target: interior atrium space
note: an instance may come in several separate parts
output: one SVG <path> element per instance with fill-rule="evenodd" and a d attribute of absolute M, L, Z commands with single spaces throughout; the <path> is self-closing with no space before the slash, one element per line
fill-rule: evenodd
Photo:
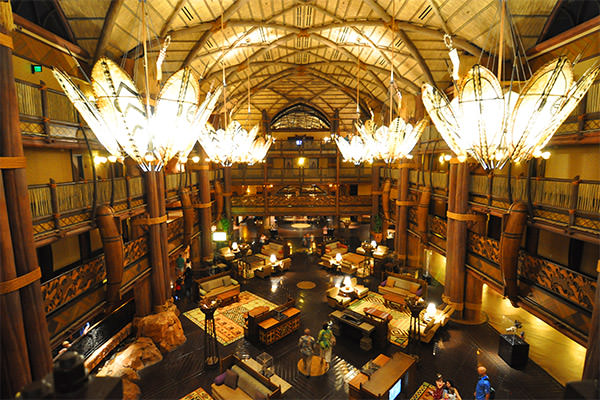
<path fill-rule="evenodd" d="M 337 400 L 600 399 L 600 0 L 0 0 L 0 399 L 14 399 Z"/>

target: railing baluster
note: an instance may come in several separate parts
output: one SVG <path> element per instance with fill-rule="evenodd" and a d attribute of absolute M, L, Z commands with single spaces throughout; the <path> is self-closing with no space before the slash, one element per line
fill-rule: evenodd
<path fill-rule="evenodd" d="M 575 225 L 576 219 L 576 212 L 578 201 L 578 195 L 580 182 L 580 178 L 578 174 L 571 183 L 571 188 L 569 206 L 569 221 L 568 225 L 570 228 Z"/>
<path fill-rule="evenodd" d="M 55 229 L 58 230 L 60 229 L 60 215 L 58 205 L 58 198 L 56 188 L 56 183 L 54 179 L 50 178 L 49 181 L 50 194 L 52 211 L 52 215 Z"/>

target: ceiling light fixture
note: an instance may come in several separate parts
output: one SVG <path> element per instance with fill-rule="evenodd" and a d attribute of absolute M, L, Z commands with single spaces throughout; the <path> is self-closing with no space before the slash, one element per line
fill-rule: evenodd
<path fill-rule="evenodd" d="M 549 157 L 550 153 L 542 151 L 544 147 L 587 92 L 600 72 L 600 66 L 596 65 L 587 70 L 577 82 L 573 82 L 573 64 L 565 56 L 554 59 L 537 70 L 516 93 L 512 85 L 518 85 L 520 71 L 525 71 L 526 60 L 520 39 L 513 25 L 509 22 L 509 30 L 514 53 L 512 73 L 508 90 L 503 90 L 501 82 L 504 41 L 499 40 L 498 63 L 498 77 L 481 64 L 474 65 L 463 78 L 455 82 L 455 98 L 450 102 L 443 92 L 429 84 L 424 84 L 422 90 L 423 103 L 438 131 L 459 160 L 464 161 L 469 155 L 475 159 L 487 170 L 502 168 L 508 160 L 517 163 L 523 162 L 535 157 Z M 450 39 L 446 36 L 445 41 L 450 51 L 450 57 L 453 64 L 453 76 L 456 81 L 459 61 Z M 505 18 L 507 13 L 505 0 L 501 0 L 500 35 L 502 39 Z"/>

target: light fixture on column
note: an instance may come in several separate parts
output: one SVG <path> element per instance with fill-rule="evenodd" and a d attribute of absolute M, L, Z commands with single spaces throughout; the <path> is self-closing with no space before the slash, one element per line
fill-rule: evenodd
<path fill-rule="evenodd" d="M 142 23 L 142 36 L 139 40 L 143 46 L 145 92 L 142 99 L 131 77 L 114 62 L 104 57 L 100 58 L 93 67 L 91 75 L 91 89 L 80 89 L 66 73 L 54 68 L 53 73 L 68 97 L 100 142 L 112 156 L 121 159 L 125 156 L 130 156 L 144 171 L 159 170 L 174 157 L 186 159 L 198 137 L 198 132 L 204 127 L 214 108 L 221 89 L 207 95 L 203 103 L 199 104 L 199 83 L 189 67 L 182 69 L 173 74 L 162 87 L 153 107 L 150 103 L 150 92 L 147 45 L 148 29 L 148 16 L 144 0 L 140 2 L 140 19 Z M 160 54 L 164 54 L 170 40 L 168 37 Z M 156 69 L 160 72 L 160 64 Z"/>
<path fill-rule="evenodd" d="M 501 168 L 509 160 L 516 163 L 527 161 L 533 157 L 550 156 L 542 149 L 584 96 L 600 72 L 600 66 L 596 65 L 587 70 L 577 82 L 573 82 L 573 64 L 564 56 L 552 60 L 531 74 L 520 39 L 511 21 L 504 0 L 501 0 L 500 30 L 503 31 L 504 18 L 508 14 L 509 35 L 514 53 L 512 61 L 513 67 L 508 89 L 504 89 L 500 81 L 502 77 L 502 59 L 504 43 L 499 40 L 498 63 L 498 78 L 486 67 L 479 64 L 474 65 L 463 78 L 456 82 L 454 99 L 450 102 L 445 94 L 430 84 L 424 84 L 422 92 L 423 103 L 436 127 L 452 151 L 462 160 L 471 155 L 487 170 Z M 451 52 L 451 59 L 457 71 L 457 58 L 450 39 L 445 41 Z M 524 70 L 529 70 L 531 77 L 521 86 L 520 81 L 525 81 Z"/>

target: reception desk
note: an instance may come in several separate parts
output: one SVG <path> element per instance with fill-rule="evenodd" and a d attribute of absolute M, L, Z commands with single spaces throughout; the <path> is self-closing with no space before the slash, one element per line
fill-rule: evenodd
<path fill-rule="evenodd" d="M 370 364 L 376 366 L 376 370 L 361 372 L 349 382 L 349 400 L 355 400 L 364 399 L 393 400 L 397 396 L 389 393 L 392 388 L 397 389 L 399 381 L 402 388 L 406 386 L 408 377 L 416 362 L 414 357 L 399 352 L 394 354 L 391 358 L 381 354 L 365 366 Z M 394 398 L 390 398 L 391 394 Z"/>
<path fill-rule="evenodd" d="M 254 343 L 262 343 L 267 345 L 271 344 L 292 333 L 300 327 L 300 310 L 294 307 L 294 300 L 290 300 L 285 304 L 269 311 L 268 307 L 257 307 L 249 312 L 246 318 L 245 338 Z"/>

